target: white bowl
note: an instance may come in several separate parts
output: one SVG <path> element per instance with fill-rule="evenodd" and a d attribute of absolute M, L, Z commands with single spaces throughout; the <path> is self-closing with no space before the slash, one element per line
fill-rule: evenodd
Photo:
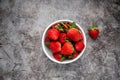
<path fill-rule="evenodd" d="M 48 58 L 54 62 L 61 64 L 66 64 L 71 63 L 79 59 L 83 54 L 86 48 L 86 36 L 81 26 L 76 23 L 76 24 L 81 31 L 82 31 L 84 39 L 84 44 L 85 46 L 83 50 L 81 51 L 83 52 L 79 52 L 81 53 L 77 56 L 79 57 L 74 58 L 76 59 L 66 60 L 61 62 L 56 60 L 53 56 L 52 54 L 54 54 L 50 51 L 51 50 L 47 48 L 47 45 L 46 47 L 44 40 L 45 42 L 46 33 L 49 28 L 54 24 L 62 21 L 73 22 L 72 20 L 58 20 L 54 22 L 49 25 L 45 30 L 42 37 L 42 46 L 43 50 Z"/>

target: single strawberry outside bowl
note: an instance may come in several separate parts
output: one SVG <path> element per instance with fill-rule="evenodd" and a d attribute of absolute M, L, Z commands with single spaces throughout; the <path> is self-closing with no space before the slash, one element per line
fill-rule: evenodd
<path fill-rule="evenodd" d="M 77 57 L 71 59 L 66 59 L 66 60 L 60 61 L 57 59 L 55 58 L 55 56 L 53 56 L 53 54 L 56 54 L 52 52 L 52 50 L 48 46 L 46 46 L 45 39 L 47 35 L 48 30 L 50 29 L 53 25 L 55 25 L 56 23 L 60 23 L 60 22 L 68 22 L 68 23 L 73 23 L 74 21 L 71 20 L 58 20 L 50 24 L 47 28 L 44 30 L 43 36 L 42 36 L 42 47 L 44 52 L 49 59 L 52 60 L 52 61 L 60 64 L 68 64 L 68 63 L 71 63 L 79 59 L 82 55 L 83 54 L 86 48 L 86 36 L 81 26 L 76 23 L 75 24 L 79 30 L 81 31 L 82 34 L 83 34 L 83 40 L 82 41 L 84 43 L 84 48 L 82 49 L 82 51 L 79 51 L 79 53 Z M 74 48 L 75 44 L 72 45 L 75 51 L 76 50 L 76 48 Z M 57 56 L 57 58 L 60 58 L 61 54 L 60 54 L 60 56 Z M 61 45 L 61 49 L 62 49 L 62 47 L 64 44 Z M 59 54 L 61 51 L 59 51 Z M 67 56 L 67 58 L 70 56 Z M 63 57 L 64 55 L 62 54 Z M 76 36 L 75 34 L 74 36 Z M 54 44 L 53 47 L 54 47 Z M 70 51 L 67 51 L 70 52 Z M 53 41 L 53 40 L 52 40 Z M 58 42 L 58 41 L 57 42 Z M 71 42 L 72 43 L 72 42 Z M 55 45 L 56 46 L 56 45 Z M 65 47 L 65 46 L 64 46 Z M 81 48 L 81 47 L 80 47 Z M 55 50 L 54 51 L 55 51 Z M 71 54 L 72 55 L 72 54 Z M 66 56 L 66 55 L 65 56 Z M 65 58 L 66 58 L 66 57 Z"/>

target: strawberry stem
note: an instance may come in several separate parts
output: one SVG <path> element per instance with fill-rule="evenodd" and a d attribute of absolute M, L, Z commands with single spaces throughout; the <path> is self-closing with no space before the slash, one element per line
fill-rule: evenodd
<path fill-rule="evenodd" d="M 87 30 L 92 30 L 96 29 L 97 30 L 98 29 L 98 25 L 93 21 L 92 26 Z"/>
<path fill-rule="evenodd" d="M 67 27 L 62 21 L 61 23 L 66 29 Z"/>

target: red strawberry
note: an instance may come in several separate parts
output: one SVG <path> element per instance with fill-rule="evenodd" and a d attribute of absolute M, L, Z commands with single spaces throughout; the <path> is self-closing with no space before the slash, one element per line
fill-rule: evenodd
<path fill-rule="evenodd" d="M 96 40 L 99 34 L 99 31 L 97 26 L 92 26 L 91 28 L 90 26 L 89 33 L 89 34 L 91 37 L 92 38 L 95 40 Z"/>
<path fill-rule="evenodd" d="M 50 50 L 54 53 L 62 51 L 61 50 L 61 43 L 58 41 L 56 41 L 52 42 L 54 41 L 50 42 L 49 49 L 50 47 Z"/>
<path fill-rule="evenodd" d="M 61 61 L 61 57 L 62 58 L 60 54 L 58 53 L 54 53 L 53 55 L 56 60 Z"/>
<path fill-rule="evenodd" d="M 47 31 L 47 35 L 49 39 L 53 40 L 57 40 L 59 36 L 60 32 L 56 29 L 52 28 L 53 29 L 50 29 Z"/>
<path fill-rule="evenodd" d="M 78 40 L 83 39 L 81 35 L 82 35 L 79 31 L 79 30 L 75 28 L 70 28 L 72 29 L 69 29 L 67 33 L 67 37 L 74 41 L 80 41 Z"/>
<path fill-rule="evenodd" d="M 63 45 L 61 50 L 61 54 L 67 55 L 71 55 L 72 54 L 74 50 L 73 45 L 69 42 L 65 42 Z"/>
<path fill-rule="evenodd" d="M 66 41 L 66 33 L 60 33 L 59 40 L 61 43 L 67 42 Z"/>
<path fill-rule="evenodd" d="M 60 53 L 54 53 L 53 55 L 56 60 L 61 61 L 65 60 L 65 56 L 64 58 Z"/>
<path fill-rule="evenodd" d="M 79 31 L 80 33 L 80 40 L 84 40 L 84 37 L 81 31 Z"/>
<path fill-rule="evenodd" d="M 74 58 L 78 57 L 79 53 L 78 55 L 78 52 L 77 52 L 73 54 L 73 58 Z"/>
<path fill-rule="evenodd" d="M 78 42 L 74 44 L 76 45 L 74 46 L 76 51 L 82 51 L 83 50 L 85 46 L 83 42 L 81 41 Z"/>

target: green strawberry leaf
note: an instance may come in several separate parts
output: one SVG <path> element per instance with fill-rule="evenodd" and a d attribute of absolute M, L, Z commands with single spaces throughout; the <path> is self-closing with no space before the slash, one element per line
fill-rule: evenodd
<path fill-rule="evenodd" d="M 61 25 L 59 25 L 55 28 L 58 29 L 60 31 L 64 32 L 64 30 Z"/>
<path fill-rule="evenodd" d="M 73 23 L 70 23 L 70 28 L 76 28 L 77 27 L 75 22 L 71 22 Z"/>
<path fill-rule="evenodd" d="M 98 30 L 98 25 L 97 24 L 93 22 L 91 28 L 90 26 L 88 30 L 96 30 L 94 29 Z"/>
<path fill-rule="evenodd" d="M 74 58 L 73 57 L 73 54 L 72 54 L 67 57 L 70 59 Z"/>
<path fill-rule="evenodd" d="M 60 61 L 62 61 L 66 60 L 65 56 L 64 58 L 63 56 Z"/>
<path fill-rule="evenodd" d="M 92 26 L 87 30 L 96 30 L 94 29 L 98 30 L 98 26 Z"/>
<path fill-rule="evenodd" d="M 65 40 L 66 41 L 70 42 L 71 41 L 67 36 Z"/>

